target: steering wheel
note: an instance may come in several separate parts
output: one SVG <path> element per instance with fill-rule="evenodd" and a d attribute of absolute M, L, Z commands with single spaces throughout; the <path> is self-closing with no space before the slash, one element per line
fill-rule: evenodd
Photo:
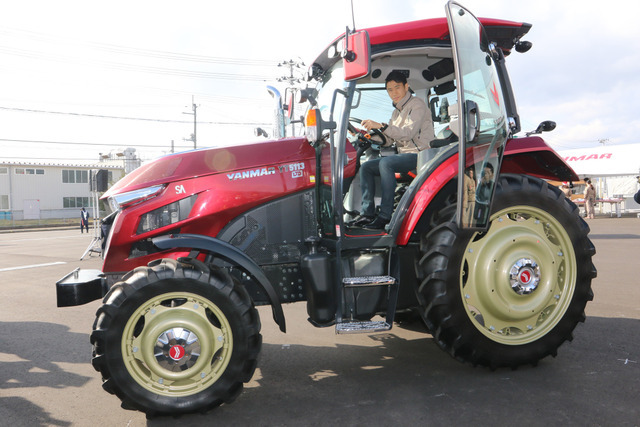
<path fill-rule="evenodd" d="M 366 149 L 370 147 L 373 144 L 387 146 L 387 140 L 384 134 L 378 129 L 372 129 L 370 134 L 360 125 L 361 121 L 360 119 L 354 117 L 350 117 L 348 124 L 348 130 L 352 133 L 357 137 L 358 141 L 357 143 L 359 147 Z M 371 135 L 372 133 L 380 139 L 381 144 L 371 139 Z M 357 127 L 352 124 L 352 122 L 356 124 Z"/>

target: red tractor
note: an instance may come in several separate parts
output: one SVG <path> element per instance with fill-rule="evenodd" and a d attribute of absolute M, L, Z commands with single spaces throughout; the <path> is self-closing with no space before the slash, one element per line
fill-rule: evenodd
<path fill-rule="evenodd" d="M 592 298 L 591 281 L 597 274 L 591 259 L 595 251 L 577 207 L 544 180 L 573 181 L 579 178 L 539 136 L 512 138 L 521 128 L 504 58 L 513 51 L 525 52 L 532 44 L 522 40 L 530 24 L 478 18 L 452 1 L 446 7 L 447 18 L 421 20 L 342 34 L 317 57 L 308 73 L 306 135 L 167 155 L 143 166 L 123 178 L 104 195 L 115 211 L 102 221 L 105 237 L 103 270 L 78 270 L 57 282 L 58 306 L 78 305 L 104 297 L 91 334 L 94 368 L 102 373 L 104 389 L 122 399 L 122 406 L 155 415 L 203 411 L 234 400 L 254 374 L 262 340 L 257 305 L 271 305 L 275 322 L 285 331 L 282 304 L 306 301 L 310 324 L 316 327 L 335 326 L 337 333 L 388 331 L 399 316 L 421 318 L 437 345 L 458 360 L 492 368 L 534 365 L 571 338 L 577 323 L 585 320 L 584 307 Z M 385 76 L 394 69 L 404 73 L 415 95 L 429 104 L 437 138 L 420 155 L 414 177 L 399 177 L 394 215 L 384 230 L 373 230 L 349 225 L 359 207 L 358 166 L 377 153 L 356 127 L 362 118 L 388 119 L 392 108 L 385 90 Z M 462 189 L 467 171 L 476 172 L 475 197 Z M 495 179 L 480 184 L 481 172 L 487 168 L 495 169 Z M 554 128 L 552 122 L 542 122 L 537 133 Z"/>

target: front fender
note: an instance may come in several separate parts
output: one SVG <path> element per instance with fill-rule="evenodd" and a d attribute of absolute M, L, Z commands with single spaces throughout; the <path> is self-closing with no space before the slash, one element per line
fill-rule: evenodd
<path fill-rule="evenodd" d="M 208 252 L 230 263 L 238 266 L 245 270 L 254 278 L 267 294 L 272 307 L 274 321 L 278 324 L 281 331 L 286 333 L 286 326 L 282 306 L 276 293 L 270 282 L 258 265 L 246 254 L 230 244 L 221 240 L 207 236 L 192 234 L 179 234 L 175 235 L 164 235 L 151 239 L 154 245 L 163 250 L 181 248 L 188 248 Z"/>
<path fill-rule="evenodd" d="M 523 138 L 511 139 L 507 141 L 501 166 L 500 173 L 508 173 L 533 176 L 543 179 L 561 181 L 578 181 L 579 177 L 552 148 L 548 146 L 542 138 L 536 136 Z M 399 228 L 396 239 L 396 245 L 406 245 L 428 206 L 432 203 L 435 197 L 451 180 L 456 179 L 458 172 L 458 155 L 457 150 L 452 150 L 452 155 L 447 158 L 430 173 L 415 192 L 414 196 L 409 205 Z"/>

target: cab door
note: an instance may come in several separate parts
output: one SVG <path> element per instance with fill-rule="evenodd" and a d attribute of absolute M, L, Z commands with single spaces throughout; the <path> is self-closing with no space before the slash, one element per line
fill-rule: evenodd
<path fill-rule="evenodd" d="M 496 175 L 499 170 L 505 143 L 509 136 L 509 127 L 502 90 L 495 62 L 498 55 L 496 48 L 487 38 L 484 28 L 475 16 L 458 3 L 450 1 L 445 5 L 453 51 L 456 81 L 458 86 L 458 116 L 457 131 L 459 139 L 459 158 L 457 220 L 459 228 L 486 229 L 489 222 L 489 214 L 495 188 Z"/>

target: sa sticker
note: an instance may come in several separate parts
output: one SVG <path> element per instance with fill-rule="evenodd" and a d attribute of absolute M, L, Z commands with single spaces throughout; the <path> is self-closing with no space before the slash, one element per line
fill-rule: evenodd
<path fill-rule="evenodd" d="M 176 194 L 182 194 L 186 193 L 186 191 L 183 185 L 176 185 L 175 188 Z"/>

